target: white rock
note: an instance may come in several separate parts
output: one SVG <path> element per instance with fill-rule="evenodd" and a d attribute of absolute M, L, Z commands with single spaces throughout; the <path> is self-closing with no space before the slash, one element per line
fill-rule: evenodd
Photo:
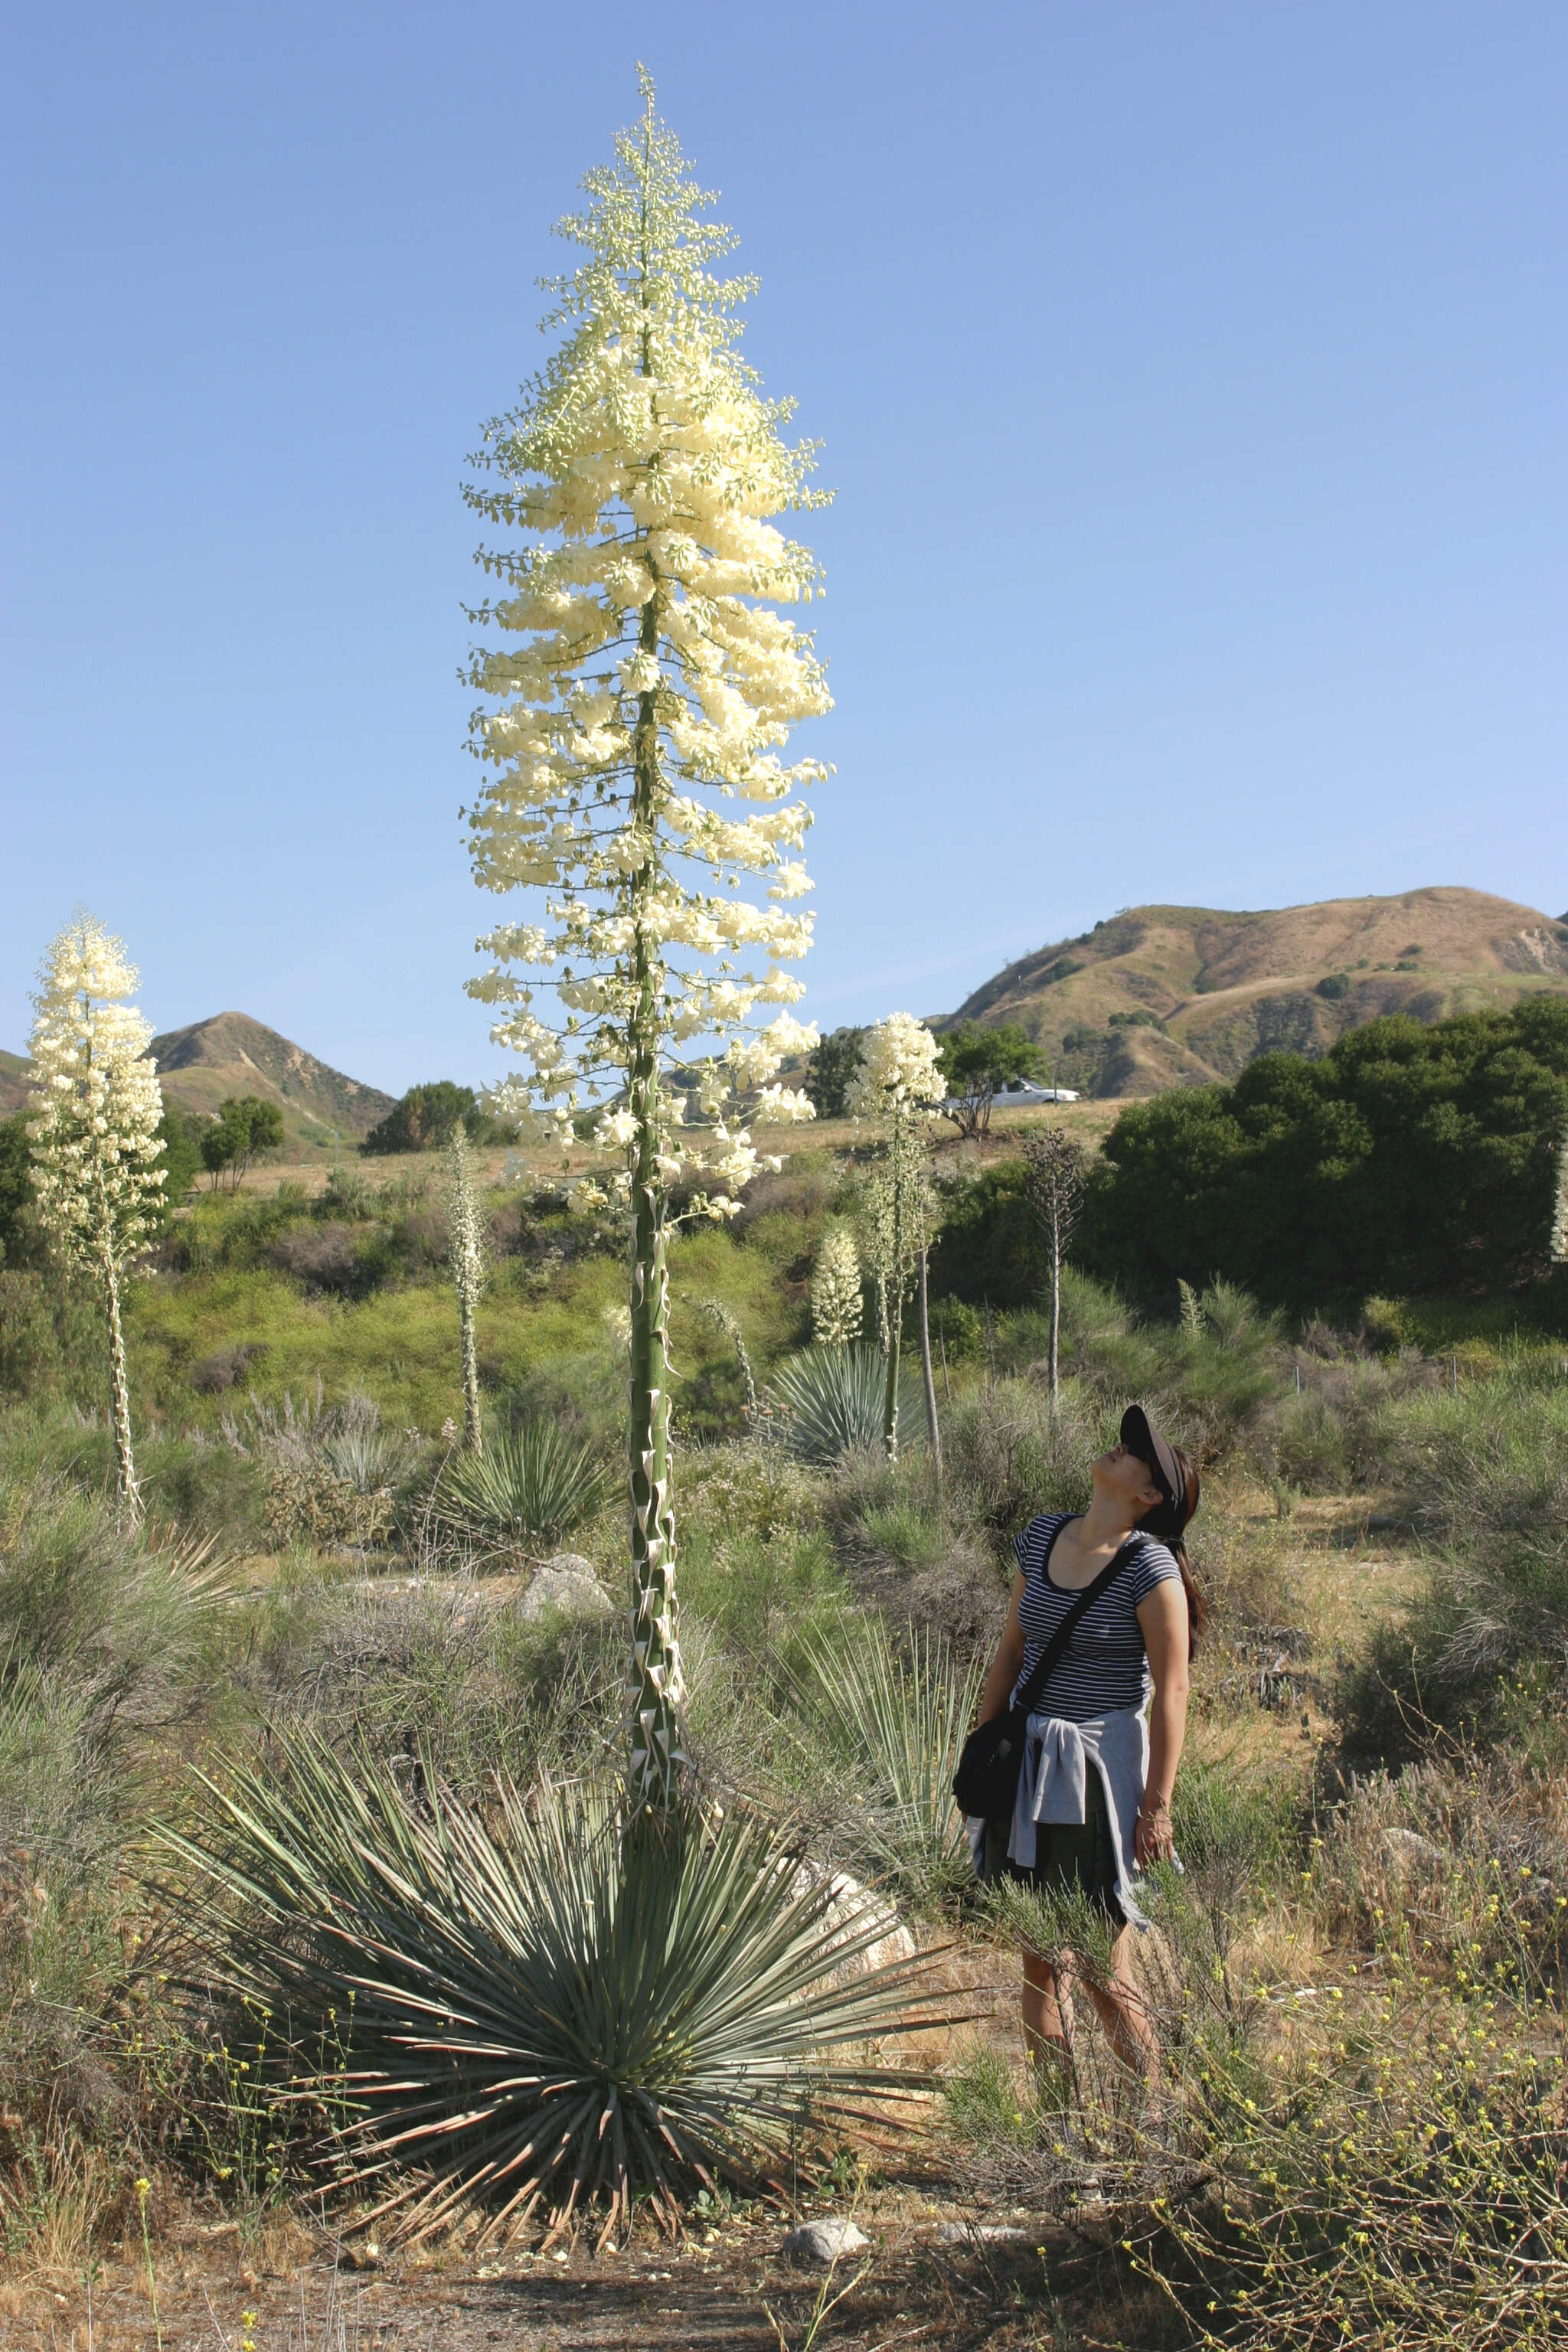
<path fill-rule="evenodd" d="M 856 1975 L 872 1971 L 915 1956 L 918 1948 L 910 1933 L 885 1898 L 869 1891 L 849 1873 L 834 1872 L 827 1881 L 828 1900 L 822 1922 L 835 1940 L 848 1940 L 868 1928 L 875 1930 L 875 1940 L 860 1951 L 847 1958 L 839 1973 Z M 816 1891 L 823 1882 L 823 1873 L 808 1864 L 801 1864 L 793 1874 L 792 1893 L 802 1898 Z"/>
<path fill-rule="evenodd" d="M 563 1552 L 550 1557 L 539 1566 L 528 1588 L 516 1603 L 516 1614 L 525 1622 L 535 1622 L 549 1609 L 566 1614 L 609 1614 L 616 1605 L 598 1578 L 592 1562 L 583 1556 Z"/>
<path fill-rule="evenodd" d="M 783 2252 L 791 2260 L 826 2265 L 867 2248 L 870 2242 L 853 2221 L 846 2218 L 833 2217 L 803 2225 L 789 2234 L 784 2242 Z"/>
<path fill-rule="evenodd" d="M 1445 1858 L 1440 1848 L 1428 1839 L 1409 1828 L 1387 1827 L 1382 1832 L 1382 1842 L 1395 1873 L 1399 1874 L 1429 1874 L 1442 1867 Z"/>

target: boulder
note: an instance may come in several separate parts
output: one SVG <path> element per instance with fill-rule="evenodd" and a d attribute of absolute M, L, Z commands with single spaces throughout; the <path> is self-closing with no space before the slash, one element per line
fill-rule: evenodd
<path fill-rule="evenodd" d="M 826 1873 L 808 1864 L 801 1864 L 793 1874 L 792 1893 L 802 1898 L 816 1891 L 826 1877 L 827 1899 L 823 1923 L 835 1942 L 853 1940 L 867 1927 L 875 1929 L 875 1939 L 860 1952 L 848 1954 L 835 1974 L 839 1977 L 865 1974 L 914 1957 L 919 1947 L 886 1898 L 870 1891 L 847 1871 Z"/>
<path fill-rule="evenodd" d="M 1408 1828 L 1391 1826 L 1384 1829 L 1381 1837 L 1390 1868 L 1395 1876 L 1431 1876 L 1441 1871 L 1446 1861 L 1442 1850 L 1429 1839 Z"/>
<path fill-rule="evenodd" d="M 784 2239 L 783 2252 L 792 2261 L 826 2266 L 867 2248 L 870 2242 L 851 2219 L 830 2217 L 798 2227 Z"/>
<path fill-rule="evenodd" d="M 515 1605 L 517 1615 L 525 1622 L 535 1622 L 549 1610 L 574 1615 L 600 1615 L 611 1613 L 616 1604 L 597 1576 L 592 1562 L 583 1556 L 563 1551 L 540 1563 L 529 1586 Z"/>

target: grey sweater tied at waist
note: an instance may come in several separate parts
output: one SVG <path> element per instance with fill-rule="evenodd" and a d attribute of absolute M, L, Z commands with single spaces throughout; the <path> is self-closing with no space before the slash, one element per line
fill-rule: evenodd
<path fill-rule="evenodd" d="M 1008 1851 L 1009 1858 L 1022 1868 L 1033 1867 L 1037 1859 L 1037 1825 L 1081 1825 L 1086 1820 L 1087 1772 L 1097 1769 L 1102 1785 L 1116 1864 L 1116 1895 L 1127 1922 L 1144 1932 L 1152 1924 L 1134 1897 L 1131 1882 L 1138 1869 L 1135 1849 L 1136 1822 L 1146 1788 L 1150 1749 L 1147 1726 L 1142 1709 L 1110 1712 L 1080 1723 L 1042 1713 L 1029 1716 Z"/>

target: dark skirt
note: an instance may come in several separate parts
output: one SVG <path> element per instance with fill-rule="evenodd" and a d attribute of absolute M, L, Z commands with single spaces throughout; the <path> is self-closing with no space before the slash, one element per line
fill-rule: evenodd
<path fill-rule="evenodd" d="M 1100 1774 L 1091 1762 L 1086 1770 L 1086 1820 L 1082 1824 L 1037 1823 L 1037 1860 L 1033 1866 L 1024 1867 L 1005 1855 L 1012 1822 L 995 1822 L 987 1824 L 986 1875 L 1009 1877 L 1022 1884 L 1041 1888 L 1080 1890 L 1117 1929 L 1127 1924 L 1117 1893 L 1118 1862 Z"/>

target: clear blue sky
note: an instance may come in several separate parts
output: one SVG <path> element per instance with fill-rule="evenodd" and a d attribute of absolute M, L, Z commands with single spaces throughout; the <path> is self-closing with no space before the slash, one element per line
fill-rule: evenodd
<path fill-rule="evenodd" d="M 795 394 L 838 503 L 811 533 L 829 572 L 818 623 L 838 708 L 799 738 L 838 763 L 809 845 L 819 927 L 805 1010 L 824 1023 L 948 1008 L 1006 959 L 1142 898 L 1250 907 L 1462 881 L 1559 912 L 1567 905 L 1564 383 L 1568 16 L 1560 5 L 1035 5 L 584 7 L 59 1 L 9 12 L 4 67 L 4 701 L 0 1045 L 22 1046 L 37 955 L 79 896 L 130 941 L 158 1026 L 240 1007 L 373 1083 L 494 1074 L 483 1013 L 460 990 L 493 906 L 468 880 L 456 811 L 469 787 L 459 664 L 474 530 L 458 498 L 466 451 L 540 359 L 538 274 L 560 264 L 547 230 L 636 106 L 637 58 L 762 280 L 747 342 L 771 392 Z"/>

